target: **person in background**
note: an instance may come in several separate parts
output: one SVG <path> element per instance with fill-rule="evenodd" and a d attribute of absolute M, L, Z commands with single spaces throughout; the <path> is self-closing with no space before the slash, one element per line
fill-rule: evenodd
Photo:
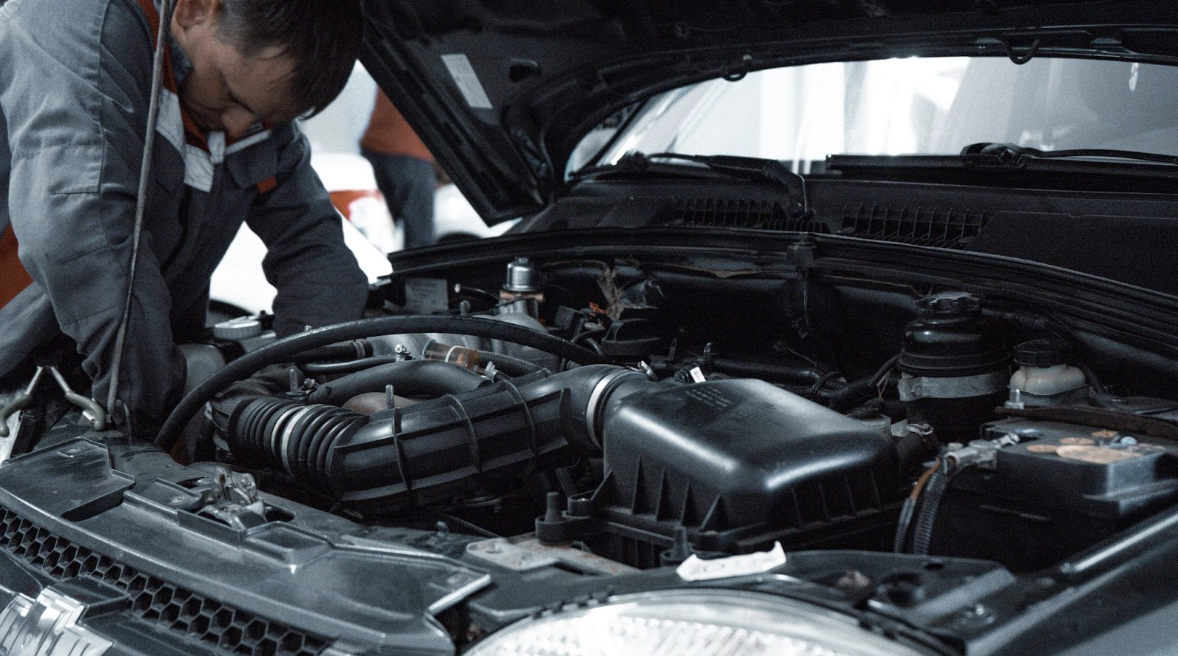
<path fill-rule="evenodd" d="M 403 222 L 405 249 L 426 246 L 434 243 L 434 196 L 438 181 L 435 158 L 385 94 L 378 89 L 375 106 L 366 130 L 360 142 L 361 152 L 372 163 L 378 188 L 384 196 L 394 220 Z"/>

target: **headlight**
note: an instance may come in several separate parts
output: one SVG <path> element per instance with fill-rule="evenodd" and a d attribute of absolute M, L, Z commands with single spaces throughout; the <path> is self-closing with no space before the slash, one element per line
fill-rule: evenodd
<path fill-rule="evenodd" d="M 521 621 L 487 638 L 465 653 L 469 656 L 760 656 L 923 656 L 920 652 L 860 628 L 853 619 L 814 606 L 762 594 L 717 590 L 677 590 L 626 596 L 606 605 L 557 613 L 546 617 Z"/>

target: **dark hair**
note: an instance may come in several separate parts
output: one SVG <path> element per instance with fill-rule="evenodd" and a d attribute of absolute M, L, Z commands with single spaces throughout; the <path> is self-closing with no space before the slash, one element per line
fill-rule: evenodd
<path fill-rule="evenodd" d="M 311 115 L 319 113 L 341 92 L 352 71 L 359 52 L 364 30 L 360 0 L 222 0 L 218 37 L 234 45 L 246 56 L 252 56 L 264 49 L 277 46 L 283 48 L 283 55 L 294 58 L 295 66 L 291 82 L 291 91 L 300 111 L 310 110 Z"/>

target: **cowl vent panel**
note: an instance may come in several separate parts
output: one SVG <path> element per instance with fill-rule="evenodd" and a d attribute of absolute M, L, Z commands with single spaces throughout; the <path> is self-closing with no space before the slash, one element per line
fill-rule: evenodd
<path fill-rule="evenodd" d="M 848 204 L 844 208 L 840 234 L 856 237 L 943 248 L 963 249 L 980 234 L 987 221 L 985 213 L 980 211 L 960 210 L 950 208 L 893 206 L 860 204 Z"/>
<path fill-rule="evenodd" d="M 680 200 L 676 206 L 673 224 L 677 225 L 726 228 L 740 228 L 787 232 L 809 232 L 830 233 L 829 228 L 823 223 L 811 220 L 791 218 L 782 205 L 776 201 L 760 199 L 693 198 Z"/>

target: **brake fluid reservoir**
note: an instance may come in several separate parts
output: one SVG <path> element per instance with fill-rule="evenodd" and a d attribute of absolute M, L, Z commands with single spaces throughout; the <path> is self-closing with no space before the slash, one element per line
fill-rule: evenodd
<path fill-rule="evenodd" d="M 1019 344 L 1015 349 L 1015 360 L 1021 366 L 1010 378 L 1009 389 L 1026 405 L 1061 405 L 1084 402 L 1086 398 L 1088 381 L 1082 370 L 1067 364 L 1070 348 L 1066 342 L 1056 339 L 1039 339 Z"/>

